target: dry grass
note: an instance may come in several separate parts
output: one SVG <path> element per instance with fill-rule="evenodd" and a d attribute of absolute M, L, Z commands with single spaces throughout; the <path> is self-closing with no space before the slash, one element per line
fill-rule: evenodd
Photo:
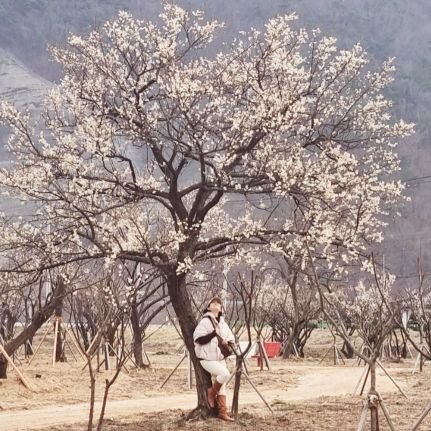
<path fill-rule="evenodd" d="M 276 414 L 270 415 L 263 404 L 241 406 L 238 421 L 234 424 L 226 424 L 216 419 L 193 422 L 184 421 L 184 413 L 167 404 L 164 412 L 136 416 L 118 421 L 107 420 L 104 427 L 105 431 L 174 431 L 215 431 L 228 430 L 233 431 L 294 430 L 303 431 L 355 430 L 362 405 L 360 397 L 345 396 L 341 397 L 323 397 L 306 401 L 274 401 L 272 406 Z M 69 352 L 69 362 L 52 366 L 50 362 L 53 344 L 51 335 L 46 340 L 40 353 L 28 368 L 22 358 L 21 369 L 36 391 L 30 392 L 20 385 L 12 370 L 9 371 L 10 379 L 0 382 L 0 410 L 30 409 L 53 404 L 71 404 L 89 400 L 88 371 L 82 370 L 83 362 L 75 361 Z M 186 388 L 186 365 L 181 366 L 162 390 L 158 388 L 182 356 L 182 343 L 174 328 L 163 328 L 148 339 L 146 346 L 153 367 L 148 370 L 136 370 L 130 361 L 127 365 L 130 373 L 122 372 L 110 393 L 110 400 L 143 398 L 191 391 Z M 396 392 L 384 398 L 393 419 L 397 430 L 409 430 L 425 405 L 429 403 L 429 386 L 431 375 L 431 366 L 427 364 L 423 374 L 410 372 L 414 362 L 410 360 L 399 364 L 386 363 L 387 368 L 396 367 L 395 375 L 398 381 L 403 381 L 410 399 L 406 400 Z M 318 365 L 319 359 L 332 344 L 332 337 L 328 330 L 315 330 L 307 350 L 308 359 L 284 361 L 280 359 L 273 361 L 273 371 L 257 372 L 252 361 L 252 379 L 260 389 L 291 387 L 297 383 L 301 366 Z M 51 428 L 44 431 L 73 431 L 87 429 L 83 424 Z M 104 378 L 113 372 L 101 370 L 98 376 L 98 386 L 97 398 L 101 399 Z M 422 425 L 420 430 L 431 429 L 431 415 Z M 288 368 L 293 362 L 296 367 Z M 244 389 L 249 389 L 244 382 Z M 382 430 L 389 429 L 383 425 Z M 331 362 L 329 357 L 326 366 Z"/>

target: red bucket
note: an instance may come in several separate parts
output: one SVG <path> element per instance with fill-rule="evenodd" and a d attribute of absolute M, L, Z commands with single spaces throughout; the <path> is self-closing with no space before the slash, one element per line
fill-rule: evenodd
<path fill-rule="evenodd" d="M 263 342 L 263 345 L 268 358 L 273 358 L 279 356 L 281 349 L 281 343 L 279 342 Z M 257 366 L 261 367 L 262 363 L 262 359 L 260 355 L 258 350 L 257 354 L 252 356 L 252 358 L 256 358 L 257 360 Z"/>
<path fill-rule="evenodd" d="M 269 358 L 271 358 L 278 357 L 280 353 L 281 347 L 281 343 L 279 342 L 264 342 L 263 344 L 268 357 Z"/>

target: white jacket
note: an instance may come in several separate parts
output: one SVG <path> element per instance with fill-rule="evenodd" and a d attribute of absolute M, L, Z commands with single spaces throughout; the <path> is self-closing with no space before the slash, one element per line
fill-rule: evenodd
<path fill-rule="evenodd" d="M 200 321 L 195 329 L 193 336 L 196 356 L 200 359 L 203 359 L 211 361 L 219 361 L 224 359 L 218 346 L 218 340 L 216 336 L 213 337 L 209 343 L 202 345 L 196 342 L 196 339 L 209 334 L 215 329 L 210 319 L 214 322 L 215 325 L 219 327 L 219 332 L 221 337 L 228 342 L 234 342 L 235 338 L 232 332 L 222 316 L 221 315 L 219 323 L 211 312 L 207 312 Z"/>

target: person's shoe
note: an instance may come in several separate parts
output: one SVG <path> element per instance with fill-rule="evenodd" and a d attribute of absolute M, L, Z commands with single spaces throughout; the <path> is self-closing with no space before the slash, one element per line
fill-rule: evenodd
<path fill-rule="evenodd" d="M 218 395 L 217 399 L 218 417 L 219 418 L 225 421 L 232 422 L 236 420 L 234 419 L 228 415 L 227 410 L 226 399 L 226 395 Z"/>
<path fill-rule="evenodd" d="M 216 380 L 215 380 L 212 386 L 213 387 L 208 388 L 208 392 L 207 396 L 208 400 L 208 403 L 211 408 L 215 408 L 217 395 L 222 385 Z"/>

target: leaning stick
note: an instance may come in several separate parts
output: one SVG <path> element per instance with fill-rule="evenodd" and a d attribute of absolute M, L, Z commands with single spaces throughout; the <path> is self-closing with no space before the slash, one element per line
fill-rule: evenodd
<path fill-rule="evenodd" d="M 118 355 L 113 347 L 110 343 L 107 343 L 107 345 L 111 350 L 118 360 L 119 365 L 121 363 L 121 359 L 119 355 Z M 121 367 L 121 368 L 125 367 L 124 368 L 127 373 L 130 373 L 125 364 L 124 362 Z M 108 352 L 109 354 L 109 351 Z"/>
<path fill-rule="evenodd" d="M 405 398 L 408 399 L 408 397 L 403 391 L 400 387 L 395 381 L 388 373 L 381 363 L 378 360 L 377 363 L 382 369 L 386 375 L 393 383 L 398 389 Z"/>
<path fill-rule="evenodd" d="M 367 382 L 370 371 L 370 367 L 368 364 L 368 369 L 364 379 L 363 383 L 360 393 L 361 397 L 363 393 Z"/>
<path fill-rule="evenodd" d="M 37 354 L 43 342 L 48 334 L 51 328 L 49 323 L 48 326 L 48 327 L 43 336 L 36 349 L 33 354 L 33 355 L 30 359 L 27 365 L 28 366 L 30 366 L 31 363 Z"/>
<path fill-rule="evenodd" d="M 55 319 L 54 324 L 54 341 L 52 359 L 52 365 L 55 366 L 56 359 L 57 341 L 58 332 L 59 326 L 59 320 L 57 319 Z"/>
<path fill-rule="evenodd" d="M 13 362 L 13 361 L 7 353 L 1 344 L 0 345 L 0 352 L 6 359 L 10 364 L 15 371 L 26 388 L 32 391 L 32 389 L 25 379 L 21 372 L 19 370 L 15 365 Z"/>
<path fill-rule="evenodd" d="M 86 349 L 86 354 L 90 354 L 92 348 L 94 344 L 98 338 L 101 332 L 101 329 L 99 329 L 96 333 L 87 350 Z"/>
<path fill-rule="evenodd" d="M 67 327 L 65 323 L 64 327 L 70 338 L 76 349 L 84 361 L 88 360 L 87 359 L 86 357 L 79 346 L 76 340 L 75 339 L 74 335 Z"/>
<path fill-rule="evenodd" d="M 251 380 L 248 375 L 243 373 L 244 376 L 248 381 L 255 391 L 259 396 L 266 406 L 271 412 L 273 415 L 274 413 L 274 412 L 270 405 L 267 402 L 254 384 Z"/>
<path fill-rule="evenodd" d="M 185 360 L 186 356 L 185 354 L 176 366 L 165 380 L 162 384 L 159 389 L 162 389 L 164 386 L 168 381 L 181 364 L 184 360 Z"/>
<path fill-rule="evenodd" d="M 74 360 L 77 361 L 77 358 L 74 353 L 72 348 L 71 347 L 70 343 L 66 340 L 64 340 L 64 346 L 67 346 L 68 347 L 70 352 L 73 356 Z"/>
<path fill-rule="evenodd" d="M 431 403 L 424 411 L 416 422 L 411 430 L 412 431 L 416 431 L 419 426 L 431 410 Z"/>
<path fill-rule="evenodd" d="M 395 431 L 395 428 L 391 419 L 388 411 L 382 399 L 379 394 L 378 394 L 380 405 L 391 431 Z"/>
<path fill-rule="evenodd" d="M 357 391 L 363 378 L 364 378 L 365 374 L 369 369 L 369 366 L 366 365 L 364 368 L 364 369 L 352 394 L 352 395 L 356 395 L 356 391 Z"/>
<path fill-rule="evenodd" d="M 368 407 L 365 403 L 361 412 L 360 419 L 358 425 L 357 431 L 363 431 L 365 426 L 366 419 L 368 411 Z"/>

